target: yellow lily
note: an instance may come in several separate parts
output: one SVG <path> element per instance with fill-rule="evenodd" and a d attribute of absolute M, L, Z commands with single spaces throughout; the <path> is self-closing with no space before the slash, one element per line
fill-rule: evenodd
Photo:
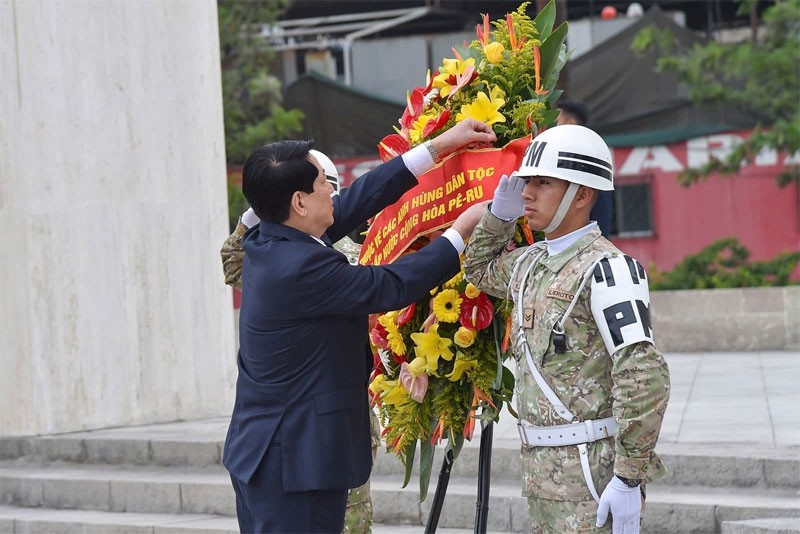
<path fill-rule="evenodd" d="M 454 367 L 452 372 L 445 376 L 451 381 L 456 382 L 461 379 L 465 372 L 474 369 L 477 363 L 476 360 L 468 360 L 463 353 L 459 351 L 456 356 L 456 360 L 454 363 Z"/>
<path fill-rule="evenodd" d="M 387 393 L 382 396 L 382 401 L 387 404 L 393 405 L 397 407 L 407 404 L 409 400 L 409 396 L 402 384 L 396 383 L 396 385 Z"/>
<path fill-rule="evenodd" d="M 369 386 L 370 391 L 375 395 L 377 395 L 396 386 L 397 382 L 396 380 L 387 380 L 385 374 L 378 374 L 372 381 Z"/>
<path fill-rule="evenodd" d="M 412 362 L 408 364 L 408 369 L 412 376 L 416 377 L 421 375 L 425 373 L 427 368 L 427 358 L 418 356 Z"/>
<path fill-rule="evenodd" d="M 505 94 L 501 88 L 495 86 L 490 88 L 490 93 L 480 92 L 477 95 L 476 100 L 469 104 L 463 106 L 457 116 L 457 121 L 461 121 L 467 118 L 472 118 L 490 125 L 499 122 L 504 122 L 507 120 L 499 110 L 505 103 Z"/>
<path fill-rule="evenodd" d="M 440 72 L 433 80 L 433 87 L 439 89 L 441 98 L 445 98 L 453 91 L 463 85 L 465 75 L 469 75 L 470 80 L 475 70 L 475 59 L 470 57 L 465 60 L 445 58 Z"/>
<path fill-rule="evenodd" d="M 417 356 L 426 358 L 427 362 L 427 368 L 430 373 L 435 374 L 438 368 L 438 359 L 441 357 L 449 361 L 453 359 L 453 351 L 449 348 L 452 343 L 450 339 L 439 337 L 438 330 L 439 324 L 434 324 L 427 333 L 414 333 L 410 335 L 416 345 L 415 352 Z"/>

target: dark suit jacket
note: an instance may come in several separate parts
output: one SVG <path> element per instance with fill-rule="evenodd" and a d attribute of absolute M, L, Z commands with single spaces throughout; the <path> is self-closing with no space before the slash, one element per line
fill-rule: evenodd
<path fill-rule="evenodd" d="M 440 237 L 418 252 L 385 266 L 352 266 L 341 253 L 286 225 L 262 222 L 245 236 L 236 401 L 225 445 L 223 464 L 235 478 L 245 483 L 251 479 L 272 443 L 280 443 L 283 491 L 305 491 L 319 489 L 346 489 L 360 486 L 368 479 L 372 464 L 366 387 L 373 363 L 368 344 L 368 314 L 399 309 L 423 297 L 433 287 L 455 275 L 460 267 L 457 252 L 447 240 Z M 417 181 L 398 157 L 372 170 L 334 198 L 334 223 L 323 238 L 326 242 L 337 241 L 414 186 Z"/>

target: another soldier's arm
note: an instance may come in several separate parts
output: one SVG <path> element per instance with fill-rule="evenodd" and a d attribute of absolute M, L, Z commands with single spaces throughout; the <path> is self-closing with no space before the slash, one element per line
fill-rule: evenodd
<path fill-rule="evenodd" d="M 463 263 L 466 279 L 483 291 L 496 297 L 505 298 L 514 262 L 518 253 L 510 253 L 506 251 L 506 247 L 513 238 L 516 221 L 502 221 L 487 209 L 474 231 L 466 249 Z"/>
<path fill-rule="evenodd" d="M 226 284 L 241 289 L 241 274 L 244 255 L 243 243 L 242 240 L 244 235 L 251 227 L 260 222 L 260 220 L 250 208 L 241 216 L 234 231 L 224 242 L 220 252 L 222 261 Z"/>
<path fill-rule="evenodd" d="M 670 389 L 670 380 L 668 367 L 661 353 L 650 342 L 642 341 L 619 350 L 612 356 L 613 400 L 613 414 L 618 423 L 616 455 L 614 470 L 615 474 L 629 479 L 646 480 L 655 480 L 665 473 L 665 469 L 654 452 L 668 402 Z"/>

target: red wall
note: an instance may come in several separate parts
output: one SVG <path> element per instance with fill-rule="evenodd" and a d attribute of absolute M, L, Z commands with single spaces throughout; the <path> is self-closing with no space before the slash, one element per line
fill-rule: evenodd
<path fill-rule="evenodd" d="M 787 164 L 797 164 L 798 158 L 775 154 L 765 154 L 743 168 L 739 174 L 730 176 L 712 176 L 706 181 L 685 188 L 676 181 L 677 173 L 686 166 L 690 157 L 693 163 L 702 163 L 711 154 L 724 155 L 726 145 L 746 136 L 748 132 L 733 132 L 657 147 L 615 148 L 614 153 L 618 181 L 630 180 L 632 176 L 651 174 L 654 236 L 650 237 L 616 237 L 612 239 L 619 247 L 646 264 L 653 263 L 662 271 L 671 269 L 687 255 L 694 254 L 720 238 L 734 236 L 751 252 L 753 260 L 771 259 L 781 251 L 800 251 L 800 194 L 796 183 L 780 188 L 774 178 Z"/>

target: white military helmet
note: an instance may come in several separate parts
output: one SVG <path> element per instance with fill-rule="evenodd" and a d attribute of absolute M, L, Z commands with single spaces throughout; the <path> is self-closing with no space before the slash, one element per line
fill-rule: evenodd
<path fill-rule="evenodd" d="M 603 191 L 613 190 L 613 166 L 610 150 L 601 137 L 591 129 L 578 125 L 565 124 L 548 129 L 533 139 L 526 151 L 517 174 L 521 176 L 549 176 Z"/>
<path fill-rule="evenodd" d="M 338 192 L 340 188 L 340 181 L 338 172 L 334 163 L 327 155 L 315 149 L 311 149 L 308 153 L 315 157 L 321 166 L 328 180 L 334 188 L 335 192 Z"/>
<path fill-rule="evenodd" d="M 542 230 L 546 236 L 556 230 L 562 223 L 581 185 L 594 189 L 606 191 L 613 190 L 613 165 L 609 148 L 600 136 L 588 128 L 578 125 L 566 124 L 550 128 L 534 138 L 526 150 L 518 174 L 523 177 L 545 176 L 564 180 L 570 183 L 550 223 Z"/>

